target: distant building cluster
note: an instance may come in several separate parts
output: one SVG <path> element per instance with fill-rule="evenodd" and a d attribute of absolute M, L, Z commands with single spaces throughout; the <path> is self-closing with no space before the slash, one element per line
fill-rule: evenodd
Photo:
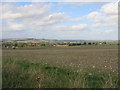
<path fill-rule="evenodd" d="M 119 45 L 118 42 L 112 41 L 100 41 L 99 42 L 97 41 L 92 42 L 94 41 L 89 42 L 91 41 L 86 41 L 82 42 L 84 41 L 80 42 L 81 41 L 76 42 L 72 41 L 73 42 L 66 41 L 68 42 L 56 40 L 57 41 L 50 41 L 44 40 L 37 42 L 33 41 L 32 43 L 32 40 L 30 40 L 31 42 L 23 40 L 22 39 L 22 43 L 20 40 L 16 40 L 14 41 L 10 42 L 12 41 L 5 41 L 7 42 L 3 41 L 2 43 L 2 47 L 5 48 L 9 48 L 16 49 L 20 47 L 33 47 L 48 46 L 54 46 L 61 47 L 74 46 L 89 45 Z"/>

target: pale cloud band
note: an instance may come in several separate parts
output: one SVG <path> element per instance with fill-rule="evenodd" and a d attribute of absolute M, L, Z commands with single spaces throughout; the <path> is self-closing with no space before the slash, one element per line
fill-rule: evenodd
<path fill-rule="evenodd" d="M 0 0 L 3 2 L 118 2 L 120 0 Z"/>
<path fill-rule="evenodd" d="M 63 11 L 57 11 L 51 12 L 51 10 L 55 10 L 55 8 L 52 8 L 52 5 L 48 3 L 35 3 L 17 6 L 13 6 L 15 5 L 12 3 L 4 3 L 1 10 L 2 10 L 3 14 L 0 17 L 3 21 L 3 38 L 14 37 L 26 37 L 34 36 L 38 38 L 44 37 L 49 38 L 53 36 L 53 38 L 57 38 L 57 39 L 61 38 L 65 38 L 90 39 L 112 39 L 110 40 L 114 39 L 116 40 L 118 36 L 117 35 L 118 32 L 117 27 L 118 21 L 117 23 L 118 17 L 118 8 L 117 4 L 111 3 L 107 3 L 101 6 L 99 10 L 93 11 L 85 15 L 77 17 L 71 17 L 67 12 Z M 65 5 L 69 5 L 67 4 L 73 5 L 70 3 L 65 3 Z M 44 34 L 45 32 L 47 35 L 46 37 Z M 59 3 L 62 5 L 64 4 Z M 88 22 L 89 20 L 89 24 Z"/>

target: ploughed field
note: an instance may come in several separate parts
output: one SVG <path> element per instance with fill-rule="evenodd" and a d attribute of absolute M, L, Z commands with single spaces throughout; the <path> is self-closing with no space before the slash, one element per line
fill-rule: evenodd
<path fill-rule="evenodd" d="M 118 71 L 117 73 L 118 67 L 118 47 L 115 45 L 110 45 L 102 46 L 104 45 L 95 46 L 91 45 L 87 46 L 81 46 L 75 47 L 77 46 L 61 47 L 27 47 L 14 49 L 10 48 L 3 48 L 3 56 L 2 61 L 3 65 L 3 88 L 9 88 L 7 87 L 18 88 L 118 88 Z"/>

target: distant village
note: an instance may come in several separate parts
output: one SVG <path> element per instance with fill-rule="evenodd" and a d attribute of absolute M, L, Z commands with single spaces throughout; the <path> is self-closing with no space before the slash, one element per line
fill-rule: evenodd
<path fill-rule="evenodd" d="M 86 40 L 49 40 L 41 39 L 43 40 L 33 39 L 6 39 L 8 40 L 3 40 L 2 43 L 2 47 L 5 48 L 11 48 L 16 49 L 20 47 L 33 47 L 48 46 L 52 46 L 61 47 L 74 46 L 89 45 L 119 45 L 117 41 L 94 41 L 90 40 L 92 41 L 88 40 L 84 41 Z"/>

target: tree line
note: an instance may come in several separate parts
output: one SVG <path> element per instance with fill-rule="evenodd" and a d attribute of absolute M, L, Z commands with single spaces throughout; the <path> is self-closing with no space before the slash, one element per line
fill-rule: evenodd
<path fill-rule="evenodd" d="M 12 46 L 17 47 L 35 47 L 39 46 L 37 47 L 42 46 L 55 46 L 60 45 L 58 46 L 62 45 L 60 46 L 64 45 L 69 46 L 74 46 L 87 45 L 112 45 L 112 43 L 102 42 L 62 42 L 52 43 L 46 42 L 48 43 L 25 43 L 11 42 L 5 42 L 7 43 L 2 43 L 2 47 L 14 47 Z M 114 44 L 114 43 L 113 42 L 113 44 Z"/>

